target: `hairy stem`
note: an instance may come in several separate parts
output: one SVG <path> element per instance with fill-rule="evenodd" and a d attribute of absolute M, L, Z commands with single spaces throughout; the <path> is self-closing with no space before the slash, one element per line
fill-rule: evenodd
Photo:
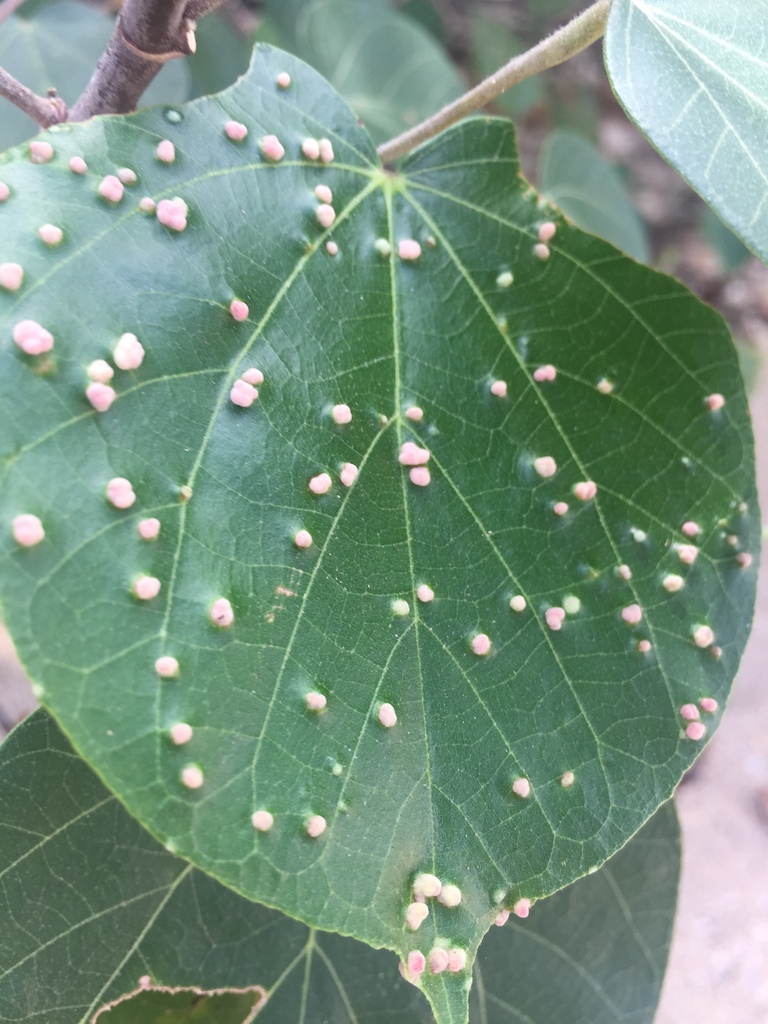
<path fill-rule="evenodd" d="M 222 0 L 124 0 L 111 40 L 85 90 L 70 111 L 70 120 L 84 120 L 96 114 L 126 113 L 135 109 L 147 87 L 167 61 L 195 52 L 194 21 L 220 4 Z"/>
<path fill-rule="evenodd" d="M 20 109 L 39 125 L 45 127 L 67 120 L 67 109 L 62 100 L 53 93 L 47 97 L 40 97 L 19 82 L 4 69 L 0 67 L 0 95 L 6 98 Z"/>
<path fill-rule="evenodd" d="M 598 0 L 587 9 L 566 25 L 526 52 L 516 57 L 457 100 L 447 105 L 431 117 L 379 147 L 378 154 L 383 164 L 390 163 L 468 115 L 481 109 L 509 88 L 538 73 L 562 63 L 587 47 L 604 34 L 611 0 Z"/>

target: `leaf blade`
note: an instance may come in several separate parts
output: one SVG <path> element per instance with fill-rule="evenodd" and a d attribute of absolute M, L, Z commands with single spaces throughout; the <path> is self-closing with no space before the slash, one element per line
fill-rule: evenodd
<path fill-rule="evenodd" d="M 768 53 L 764 40 L 755 40 L 753 28 L 767 13 L 762 0 L 732 8 L 718 3 L 670 3 L 665 0 L 620 0 L 612 5 L 606 32 L 605 60 L 613 88 L 628 114 L 668 160 L 764 262 L 768 257 L 768 210 L 765 203 L 768 125 Z"/>

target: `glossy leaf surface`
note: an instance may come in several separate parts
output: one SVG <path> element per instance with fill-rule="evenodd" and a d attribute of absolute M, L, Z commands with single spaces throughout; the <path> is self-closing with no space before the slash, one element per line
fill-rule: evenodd
<path fill-rule="evenodd" d="M 107 1024 L 165 1021 L 215 1021 L 244 1020 L 255 998 L 248 994 L 205 1001 L 188 992 L 174 996 L 142 987 L 242 988 L 262 984 L 269 996 L 258 1017 L 267 1024 L 303 1019 L 307 1023 L 427 1024 L 432 1015 L 419 992 L 399 979 L 393 956 L 348 939 L 317 932 L 239 896 L 165 851 L 140 828 L 74 752 L 46 713 L 40 710 L 19 728 L 0 749 L 0 783 L 3 795 L 0 828 L 0 905 L 5 925 L 0 947 L 0 1021 L 37 1021 L 43 1024 Z M 516 1013 L 547 1024 L 570 1024 L 578 1013 L 593 1024 L 611 1024 L 618 1020 L 650 1024 L 664 971 L 675 904 L 679 849 L 675 815 L 669 804 L 602 870 L 539 905 L 529 919 L 490 929 L 477 961 L 471 1008 L 472 1024 L 501 1024 Z"/>
<path fill-rule="evenodd" d="M 605 45 L 606 64 L 615 92 L 628 113 L 658 149 L 764 261 L 768 260 L 768 36 L 765 31 L 768 15 L 766 0 L 748 0 L 734 5 L 715 0 L 614 0 L 609 17 Z"/>
<path fill-rule="evenodd" d="M 0 294 L 1 584 L 5 618 L 42 698 L 86 757 L 152 833 L 237 890 L 317 925 L 407 953 L 444 937 L 471 953 L 503 904 L 544 896 L 579 877 L 616 851 L 669 794 L 702 745 L 686 737 L 679 707 L 708 695 L 724 700 L 749 630 L 759 530 L 747 409 L 734 349 L 720 318 L 677 284 L 562 222 L 544 259 L 537 233 L 552 214 L 518 176 L 513 128 L 507 122 L 477 119 L 456 127 L 415 154 L 393 176 L 378 168 L 370 141 L 346 106 L 311 70 L 278 51 L 259 47 L 250 76 L 220 97 L 190 104 L 176 123 L 157 110 L 48 132 L 56 153 L 48 164 L 31 165 L 23 148 L 0 165 L 11 192 L 0 213 L 8 254 L 26 270 L 20 290 Z M 122 332 L 134 332 L 147 352 L 139 368 L 115 372 L 113 407 L 97 415 L 86 398 L 86 366 L 110 355 Z M 461 889 L 460 907 L 435 902 L 416 936 L 405 927 L 412 882 L 424 870 Z M 441 1021 L 464 1019 L 467 980 L 461 972 L 423 981 Z M 187 203 L 189 224 L 179 233 L 140 211 L 141 193 Z M 17 323 L 34 319 L 55 336 L 53 353 L 26 356 L 11 339 Z M 101 175 L 131 165 L 140 178 L 115 207 L 96 195 Z M 251 408 L 233 405 L 230 389 L 249 367 L 265 377 Z M 32 548 L 13 541 L 19 515 L 39 516 L 47 536 Z M 397 461 L 406 441 L 429 453 L 430 480 Z M 327 165 L 301 156 L 303 139 L 332 139 L 336 159 Z M 114 477 L 130 481 L 136 501 L 121 511 L 104 498 Z M 335 220 L 329 228 L 318 223 L 317 185 L 332 188 Z M 258 139 L 277 132 L 287 151 L 278 163 L 263 157 Z M 138 601 L 131 592 L 142 574 L 160 582 L 158 597 Z M 35 233 L 42 222 L 62 225 L 62 242 L 47 248 Z M 223 132 L 230 118 L 248 124 L 248 139 L 235 144 Z M 161 523 L 157 540 L 141 540 L 136 525 L 149 517 Z M 175 163 L 158 162 L 154 148 L 164 137 L 175 144 Z M 255 832 L 250 817 L 259 810 L 274 816 L 272 831 Z M 178 659 L 179 676 L 157 675 L 158 657 Z M 171 729 L 182 722 L 194 730 L 183 745 L 171 743 Z M 72 154 L 85 155 L 89 176 L 66 170 Z M 229 313 L 234 298 L 250 306 L 245 322 Z M 213 607 L 235 617 L 226 629 L 213 624 Z M 351 422 L 333 422 L 335 405 L 349 406 Z M 694 542 L 681 528 L 699 524 Z"/>
<path fill-rule="evenodd" d="M 554 131 L 545 141 L 539 158 L 538 181 L 542 193 L 581 228 L 604 238 L 635 259 L 644 262 L 649 259 L 649 245 L 645 227 L 626 190 L 617 171 L 587 139 L 577 133 L 566 131 Z"/>

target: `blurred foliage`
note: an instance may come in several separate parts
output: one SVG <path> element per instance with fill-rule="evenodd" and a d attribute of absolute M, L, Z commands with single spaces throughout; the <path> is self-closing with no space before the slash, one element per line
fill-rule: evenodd
<path fill-rule="evenodd" d="M 258 1004 L 258 996 L 253 993 L 232 992 L 203 993 L 192 990 L 176 991 L 146 990 L 116 1004 L 98 1014 L 97 1024 L 248 1024 L 254 1017 L 254 1006 Z"/>
<path fill-rule="evenodd" d="M 648 262 L 650 251 L 646 229 L 623 184 L 617 171 L 588 140 L 572 132 L 559 130 L 552 133 L 545 141 L 540 154 L 538 176 L 540 190 L 582 229 L 605 238 L 629 255 L 642 262 Z"/>
<path fill-rule="evenodd" d="M 442 43 L 445 39 L 445 27 L 440 12 L 430 0 L 400 0 L 398 6 L 401 11 L 412 18 Z"/>

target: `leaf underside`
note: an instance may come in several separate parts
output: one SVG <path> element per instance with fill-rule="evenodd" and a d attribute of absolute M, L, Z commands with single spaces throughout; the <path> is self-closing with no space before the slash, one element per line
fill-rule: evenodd
<path fill-rule="evenodd" d="M 606 66 L 614 91 L 627 112 L 655 146 L 765 263 L 768 259 L 768 40 L 765 29 L 768 6 L 764 0 L 730 4 L 716 0 L 613 0 L 604 41 Z"/>
<path fill-rule="evenodd" d="M 455 127 L 414 154 L 395 176 L 381 170 L 368 137 L 336 94 L 309 68 L 280 51 L 259 47 L 250 73 L 229 91 L 173 112 L 158 110 L 48 131 L 56 156 L 38 167 L 19 149 L 0 163 L 11 196 L 0 207 L 5 252 L 26 271 L 20 291 L 0 293 L 1 587 L 5 618 L 40 694 L 78 748 L 135 815 L 163 842 L 240 892 L 316 925 L 406 953 L 444 939 L 472 953 L 502 905 L 551 894 L 615 853 L 669 794 L 702 745 L 685 737 L 678 708 L 707 695 L 723 702 L 745 644 L 754 596 L 755 568 L 741 565 L 757 549 L 759 528 L 749 420 L 735 353 L 722 320 L 684 289 L 566 223 L 520 179 L 512 126 L 479 118 Z M 85 401 L 86 367 L 129 330 L 147 349 L 141 368 L 115 374 L 116 402 L 100 415 Z M 414 876 L 425 870 L 461 887 L 462 903 L 451 910 L 431 900 L 429 918 L 415 935 L 403 923 Z M 440 1021 L 465 1019 L 467 975 L 427 976 L 423 984 Z M 187 202 L 188 228 L 174 233 L 137 207 L 142 194 Z M 13 325 L 28 317 L 56 338 L 51 354 L 26 357 L 11 340 Z M 95 194 L 102 176 L 127 165 L 140 180 L 115 207 Z M 428 486 L 414 486 L 397 453 L 409 439 L 430 450 Z M 245 410 L 228 399 L 234 381 L 250 366 L 265 374 L 257 403 Z M 20 513 L 40 516 L 46 540 L 25 550 L 12 542 L 11 523 Z M 124 512 L 104 500 L 113 477 L 130 479 L 138 499 Z M 336 157 L 328 166 L 300 155 L 306 136 L 330 138 Z M 328 230 L 316 220 L 315 186 L 329 185 L 337 218 Z M 131 582 L 145 572 L 163 584 L 155 600 L 135 601 Z M 700 524 L 695 563 L 680 561 L 686 521 Z M 552 219 L 559 225 L 547 260 L 535 255 L 539 227 Z M 279 164 L 262 157 L 258 139 L 275 132 L 287 150 Z M 217 629 L 208 612 L 221 597 L 231 602 L 234 624 Z M 64 241 L 50 249 L 34 233 L 46 221 L 63 227 Z M 178 678 L 158 678 L 153 665 L 160 655 L 179 659 Z M 161 520 L 158 540 L 141 541 L 135 527 L 146 516 Z M 234 144 L 222 131 L 230 117 L 248 125 L 248 139 Z M 193 726 L 192 741 L 175 747 L 168 730 L 179 721 Z M 176 145 L 175 163 L 158 163 L 154 148 L 165 137 Z M 273 830 L 258 834 L 250 823 L 256 809 L 274 814 Z M 328 493 L 313 495 L 307 481 L 325 471 L 333 480 Z M 202 788 L 186 789 L 180 775 L 190 765 L 202 770 Z M 394 705 L 398 724 L 385 729 L 377 718 L 382 702 Z M 403 239 L 420 242 L 417 261 L 397 257 Z M 328 411 L 349 404 L 352 422 L 336 426 Z M 233 297 L 250 306 L 245 323 L 228 314 Z M 319 839 L 304 832 L 316 814 L 329 824 Z M 88 160 L 86 177 L 66 169 L 73 153 Z M 310 690 L 328 697 L 324 712 L 307 710 Z M 597 497 L 579 501 L 573 487 L 595 481 Z M 559 631 L 547 625 L 551 608 L 569 609 Z M 339 483 L 345 462 L 360 469 L 351 488 Z M 710 626 L 715 644 L 696 646 L 694 631 Z M 487 656 L 472 653 L 476 634 L 491 638 Z M 547 478 L 534 468 L 547 456 L 558 468 Z M 685 579 L 677 593 L 661 585 L 670 574 Z M 557 378 L 540 382 L 533 375 L 551 363 Z M 298 530 L 309 530 L 312 547 L 293 544 Z M 713 413 L 705 400 L 717 392 L 726 404 Z M 436 594 L 429 604 L 416 599 L 423 583 Z M 517 796 L 512 785 L 529 779 L 530 797 Z M 287 69 L 293 84 L 282 90 L 275 78 Z M 425 411 L 419 423 L 404 415 L 414 405 Z"/>
<path fill-rule="evenodd" d="M 175 1004 L 198 1021 L 206 1011 L 222 1024 L 224 1009 L 253 1006 L 253 997 L 233 991 L 256 988 L 259 1024 L 278 1024 L 303 1019 L 306 1024 L 356 1024 L 427 1024 L 433 1018 L 420 992 L 400 978 L 391 953 L 314 929 L 243 898 L 163 849 L 133 820 L 72 749 L 47 713 L 40 709 L 0 747 L 0 789 L 4 798 L 0 829 L 0 912 L 5 925 L 0 946 L 0 1022 L 55 1024 L 112 1024 L 112 1020 L 152 1020 L 150 1006 L 162 1014 Z M 549 899 L 524 923 L 512 917 L 503 928 L 491 928 L 476 962 L 470 1016 L 473 1023 L 501 1024 L 521 1017 L 561 1024 L 580 1018 L 594 1024 L 651 1024 L 669 948 L 679 867 L 679 836 L 673 806 L 668 803 L 604 869 Z M 231 990 L 231 998 L 206 1006 L 193 990 Z M 167 989 L 187 989 L 174 997 Z"/>

